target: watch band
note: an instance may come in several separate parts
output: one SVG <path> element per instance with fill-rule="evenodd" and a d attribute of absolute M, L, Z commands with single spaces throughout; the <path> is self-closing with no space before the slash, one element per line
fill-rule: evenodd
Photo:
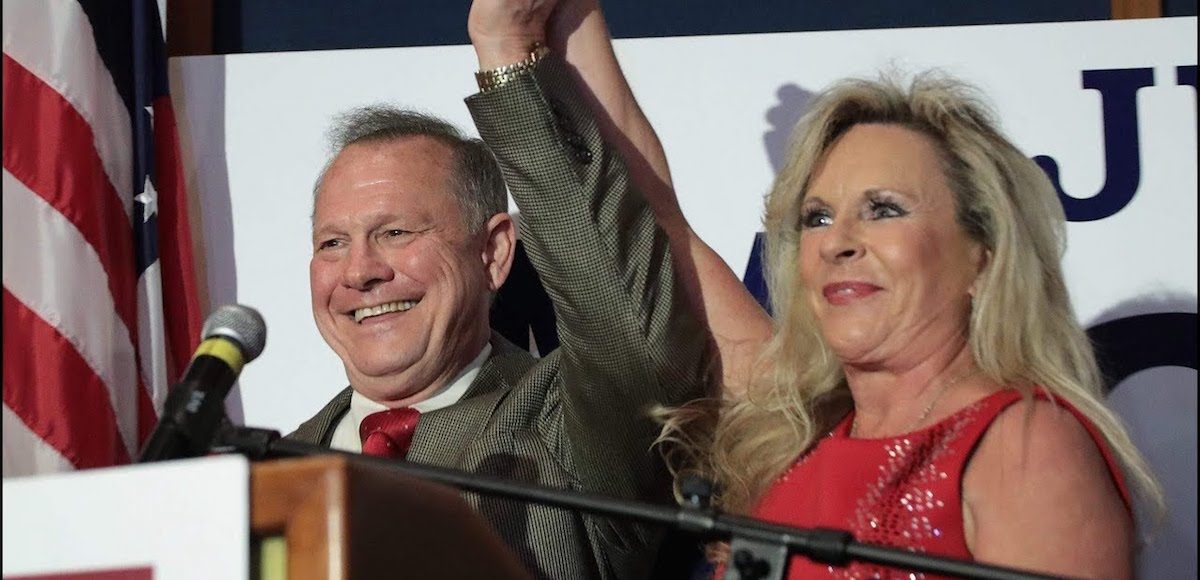
<path fill-rule="evenodd" d="M 530 48 L 528 56 L 522 61 L 492 69 L 476 72 L 475 76 L 480 92 L 487 92 L 500 87 L 518 76 L 530 70 L 550 52 L 548 47 L 539 42 L 535 42 Z"/>

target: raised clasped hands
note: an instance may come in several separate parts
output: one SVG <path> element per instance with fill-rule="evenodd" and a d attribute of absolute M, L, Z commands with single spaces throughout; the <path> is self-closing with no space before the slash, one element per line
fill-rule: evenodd
<path fill-rule="evenodd" d="M 473 0 L 468 17 L 468 33 L 478 56 L 481 69 L 489 69 L 521 61 L 528 56 L 530 47 L 536 42 L 546 42 L 547 22 L 555 8 L 558 0 Z"/>
<path fill-rule="evenodd" d="M 544 43 L 559 54 L 565 54 L 568 38 L 578 30 L 581 22 L 589 15 L 594 15 L 606 38 L 600 16 L 598 0 L 474 0 L 468 16 L 468 33 L 478 56 L 481 69 L 485 70 L 521 61 L 528 57 L 530 48 L 536 42 Z"/>

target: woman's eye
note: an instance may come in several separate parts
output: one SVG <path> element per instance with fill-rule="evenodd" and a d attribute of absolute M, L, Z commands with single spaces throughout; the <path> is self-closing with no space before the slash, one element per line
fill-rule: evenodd
<path fill-rule="evenodd" d="M 877 219 L 899 217 L 903 216 L 907 214 L 902 208 L 893 202 L 883 201 L 872 201 L 870 205 L 870 214 L 873 219 Z"/>
<path fill-rule="evenodd" d="M 801 229 L 806 229 L 826 226 L 832 224 L 832 217 L 826 209 L 812 209 L 803 212 L 801 216 L 800 223 Z"/>

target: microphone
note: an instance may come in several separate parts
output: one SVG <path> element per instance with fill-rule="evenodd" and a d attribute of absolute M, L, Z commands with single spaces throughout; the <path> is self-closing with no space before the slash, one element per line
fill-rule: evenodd
<path fill-rule="evenodd" d="M 206 454 L 224 416 L 224 400 L 245 364 L 259 357 L 265 345 L 266 331 L 264 320 L 256 310 L 242 305 L 226 305 L 219 308 L 208 317 L 202 329 L 202 339 L 181 381 L 170 389 L 158 424 L 143 448 L 138 463 L 185 457 L 198 457 Z"/>

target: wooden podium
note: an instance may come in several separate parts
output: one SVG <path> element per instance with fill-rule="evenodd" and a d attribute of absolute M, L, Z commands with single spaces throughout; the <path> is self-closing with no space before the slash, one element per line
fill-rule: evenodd
<path fill-rule="evenodd" d="M 25 477 L 3 479 L 3 577 L 8 578 L 106 578 L 130 578 L 164 580 L 404 579 L 476 579 L 524 580 L 531 577 L 492 529 L 461 497 L 456 489 L 398 473 L 384 466 L 333 454 L 306 458 L 255 462 L 233 454 Z"/>
<path fill-rule="evenodd" d="M 456 490 L 370 465 L 358 464 L 337 455 L 261 462 L 251 465 L 250 515 L 252 536 L 256 544 L 283 542 L 285 555 L 284 573 L 279 572 L 279 563 L 253 566 L 258 576 L 281 575 L 291 580 L 401 578 L 472 579 L 476 578 L 525 579 L 530 577 L 487 523 L 467 505 Z M 252 561 L 261 556 L 251 553 Z M 264 568 L 275 571 L 264 575 Z"/>

